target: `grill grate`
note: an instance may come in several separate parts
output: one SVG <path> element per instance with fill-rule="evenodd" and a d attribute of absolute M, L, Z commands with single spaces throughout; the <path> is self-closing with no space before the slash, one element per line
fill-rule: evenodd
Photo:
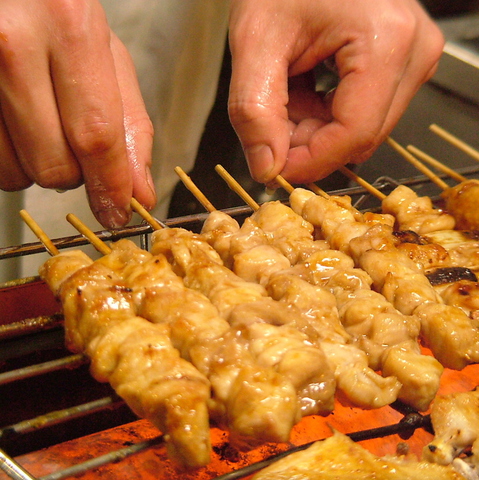
<path fill-rule="evenodd" d="M 250 454 L 226 454 L 227 444 L 225 433 L 213 428 L 215 455 L 212 466 L 195 473 L 178 472 L 167 462 L 162 436 L 145 421 L 136 419 L 130 415 L 120 415 L 120 422 L 115 416 L 113 424 L 83 435 L 67 437 L 43 448 L 49 458 L 49 448 L 53 446 L 52 456 L 58 454 L 56 448 L 73 441 L 71 448 L 75 449 L 81 444 L 86 456 L 59 461 L 60 468 L 48 473 L 36 473 L 45 469 L 33 467 L 43 461 L 35 449 L 17 452 L 10 444 L 24 443 L 24 437 L 32 433 L 48 438 L 51 428 L 59 425 L 68 431 L 72 422 L 93 423 L 90 416 L 120 411 L 125 405 L 108 386 L 99 386 L 89 376 L 87 359 L 81 355 L 71 355 L 63 346 L 62 319 L 59 308 L 46 287 L 37 277 L 7 283 L 0 288 L 0 411 L 15 411 L 0 423 L 6 425 L 0 429 L 0 479 L 35 480 L 59 480 L 83 475 L 85 479 L 99 478 L 99 468 L 107 466 L 109 472 L 118 472 L 107 478 L 167 478 L 233 480 L 244 478 L 289 453 L 304 449 L 313 442 L 327 436 L 329 424 L 343 432 L 349 425 L 369 425 L 370 429 L 361 429 L 349 434 L 355 441 L 361 441 L 396 436 L 407 439 L 420 431 L 421 438 L 431 435 L 429 417 L 410 410 L 399 403 L 379 412 L 359 412 L 351 407 L 344 407 L 330 419 L 312 418 L 300 423 L 290 444 L 278 446 L 264 446 Z M 56 409 L 57 402 L 38 397 L 36 385 L 33 389 L 30 382 L 37 384 L 47 383 L 61 374 L 67 384 L 79 383 L 73 394 Z M 406 184 L 422 195 L 432 185 L 426 177 L 416 177 L 396 181 L 388 177 L 381 177 L 374 182 L 374 186 L 386 194 L 399 184 Z M 143 224 L 114 231 L 97 232 L 100 238 L 107 241 L 130 237 L 140 238 L 141 248 L 148 248 L 149 226 Z M 379 208 L 378 201 L 359 186 L 329 193 L 340 195 L 351 195 L 357 208 L 372 210 Z M 0 260 L 8 258 L 45 252 L 40 242 L 0 249 Z M 180 226 L 198 232 L 207 213 L 166 220 L 165 224 L 170 227 Z M 39 299 L 38 311 L 24 315 L 17 312 L 15 305 L 19 305 L 27 293 Z M 82 235 L 52 240 L 57 248 L 76 248 L 88 243 Z M 33 416 L 21 409 L 21 396 L 15 391 L 23 388 L 32 403 L 45 403 Z M 458 379 L 473 388 L 479 370 L 474 365 L 470 379 L 467 372 L 454 372 L 448 381 L 454 383 Z M 247 206 L 225 210 L 239 220 L 252 213 Z M 50 392 L 54 398 L 68 388 L 64 383 L 59 385 L 54 380 Z M 479 170 L 478 166 L 459 169 L 464 176 L 476 176 Z M 120 440 L 110 440 L 117 432 Z M 123 477 L 116 469 L 121 469 L 124 464 Z M 89 395 L 78 395 L 79 390 Z M 399 441 L 395 437 L 390 444 Z M 95 451 L 97 444 L 102 446 Z"/>

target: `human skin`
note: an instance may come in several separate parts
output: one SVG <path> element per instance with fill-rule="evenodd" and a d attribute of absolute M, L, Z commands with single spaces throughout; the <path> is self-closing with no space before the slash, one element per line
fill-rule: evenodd
<path fill-rule="evenodd" d="M 229 105 L 230 118 L 244 148 L 251 174 L 256 181 L 271 184 L 278 173 L 294 183 L 310 182 L 326 176 L 344 163 L 364 161 L 387 136 L 401 116 L 416 91 L 434 72 L 444 44 L 438 28 L 415 0 L 231 0 L 230 43 L 232 55 L 232 74 Z M 0 189 L 17 192 L 35 183 L 45 188 L 71 190 L 84 182 L 92 211 L 105 228 L 114 228 L 126 224 L 131 217 L 130 203 L 132 195 L 148 209 L 154 206 L 156 198 L 150 172 L 153 129 L 142 99 L 132 61 L 125 47 L 110 29 L 99 0 L 0 0 Z M 325 95 L 314 92 L 313 67 L 326 60 L 334 64 L 340 80 L 337 89 Z"/>
<path fill-rule="evenodd" d="M 36 183 L 44 188 L 63 189 L 75 188 L 84 182 L 92 211 L 104 227 L 117 227 L 127 223 L 130 217 L 130 201 L 133 194 L 145 206 L 152 207 L 156 200 L 149 171 L 153 131 L 139 89 L 132 61 L 124 46 L 110 30 L 103 9 L 97 0 L 0 0 L 0 188 L 7 191 L 17 191 Z"/>
<path fill-rule="evenodd" d="M 415 0 L 280 0 L 232 0 L 230 28 L 230 42 L 233 64 L 229 104 L 230 119 L 243 145 L 251 174 L 258 182 L 271 183 L 278 173 L 294 183 L 307 183 L 323 178 L 345 163 L 360 163 L 366 160 L 390 133 L 421 85 L 434 74 L 445 42 L 440 30 Z M 325 94 L 316 92 L 312 69 L 327 59 L 337 70 L 339 82 L 334 90 Z"/>

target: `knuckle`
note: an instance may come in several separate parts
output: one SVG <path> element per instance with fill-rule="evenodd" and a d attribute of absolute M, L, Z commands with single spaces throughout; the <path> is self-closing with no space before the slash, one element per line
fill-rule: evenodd
<path fill-rule="evenodd" d="M 55 164 L 42 169 L 35 173 L 35 183 L 36 183 L 43 188 L 50 189 L 70 189 L 78 187 L 82 182 L 82 178 L 81 173 L 77 165 L 66 163 L 61 164 Z"/>
<path fill-rule="evenodd" d="M 84 118 L 80 124 L 75 127 L 69 136 L 69 141 L 73 150 L 77 155 L 84 158 L 100 156 L 112 150 L 117 144 L 119 138 L 124 138 L 124 131 L 119 132 L 118 128 L 112 124 L 110 120 L 105 118 L 101 115 L 89 115 L 88 118 Z"/>
<path fill-rule="evenodd" d="M 256 100 L 233 100 L 235 99 L 229 101 L 228 106 L 228 114 L 231 121 L 234 125 L 242 125 L 251 123 L 258 120 L 269 116 L 269 109 Z"/>
<path fill-rule="evenodd" d="M 54 3 L 54 14 L 53 18 L 57 18 L 57 38 L 60 43 L 69 47 L 84 43 L 94 36 L 97 41 L 99 39 L 98 35 L 104 35 L 104 40 L 109 42 L 110 29 L 106 28 L 107 24 L 105 17 L 99 14 L 99 10 L 95 9 L 91 3 L 84 0 L 56 0 Z"/>

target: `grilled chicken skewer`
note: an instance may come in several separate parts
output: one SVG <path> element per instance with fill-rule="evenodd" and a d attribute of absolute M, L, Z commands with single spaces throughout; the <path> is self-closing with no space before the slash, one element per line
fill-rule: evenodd
<path fill-rule="evenodd" d="M 374 288 L 379 291 L 401 312 L 406 315 L 415 314 L 421 319 L 421 335 L 436 357 L 444 366 L 455 369 L 461 369 L 468 364 L 479 361 L 479 341 L 478 332 L 464 312 L 458 308 L 446 305 L 432 287 L 424 273 L 414 262 L 396 248 L 396 241 L 393 235 L 391 226 L 379 224 L 372 226 L 359 222 L 345 209 L 336 204 L 303 189 L 295 189 L 290 196 L 292 208 L 320 229 L 323 236 L 333 246 L 349 254 L 355 261 L 356 265 L 367 271 L 373 280 Z"/>
<path fill-rule="evenodd" d="M 329 250 L 326 242 L 313 240 L 311 226 L 289 208 L 279 202 L 266 202 L 253 213 L 236 233 L 227 232 L 232 251 L 224 251 L 222 257 L 241 275 L 243 271 L 249 280 L 255 280 L 265 285 L 269 293 L 273 298 L 299 308 L 305 317 L 305 330 L 313 341 L 319 341 L 329 360 L 334 366 L 339 389 L 354 403 L 365 406 L 377 406 L 384 401 L 387 390 L 391 394 L 393 385 L 377 381 L 377 375 L 367 367 L 368 363 L 374 368 L 386 370 L 390 380 L 397 375 L 403 383 L 399 397 L 414 408 L 426 409 L 436 393 L 443 368 L 435 359 L 420 354 L 417 338 L 419 330 L 419 320 L 405 317 L 395 310 L 380 294 L 370 291 L 368 282 L 369 276 L 357 268 L 355 273 L 351 263 L 338 273 L 339 260 L 330 261 L 340 253 Z M 273 271 L 266 255 L 256 256 L 254 252 L 265 243 L 267 246 L 286 243 L 290 246 L 285 250 L 290 260 L 277 253 L 272 264 L 280 267 Z M 360 284 L 366 284 L 367 293 L 381 297 L 383 301 L 375 304 L 376 315 L 373 321 L 370 313 L 365 317 L 359 303 L 365 303 L 364 295 L 354 291 Z M 350 301 L 348 307 L 344 310 L 353 326 L 354 340 L 341 324 L 336 306 L 336 300 L 332 292 Z M 294 268 L 287 268 L 290 261 L 298 261 L 300 257 L 296 252 L 292 254 L 295 243 L 284 239 L 301 237 L 299 251 L 305 243 L 319 243 L 321 248 L 305 248 L 309 255 Z M 335 270 L 336 280 L 329 285 L 317 284 L 317 270 L 324 272 Z M 207 220 L 203 228 L 213 243 L 221 243 L 222 231 L 211 227 Z M 233 189 L 251 206 L 252 201 L 240 186 L 234 184 Z M 251 249 L 250 232 L 256 237 L 256 242 Z M 224 178 L 227 173 L 222 168 L 219 173 Z M 376 398 L 368 396 L 377 390 Z M 361 280 L 352 282 L 353 277 Z M 363 326 L 362 331 L 358 327 L 359 323 Z M 299 233 L 306 226 L 305 233 Z M 229 178 L 230 187 L 234 182 Z M 343 200 L 342 204 L 351 205 Z"/>
<path fill-rule="evenodd" d="M 473 232 L 461 232 L 457 230 L 439 230 L 423 235 L 419 235 L 411 231 L 394 231 L 393 235 L 397 238 L 396 248 L 406 253 L 409 258 L 414 261 L 425 274 L 441 296 L 446 304 L 459 307 L 470 317 L 476 320 L 479 316 L 479 283 L 475 271 L 479 271 L 479 261 L 477 235 Z M 360 183 L 369 191 L 377 196 L 374 187 L 364 180 L 349 172 L 349 176 Z M 385 194 L 378 193 L 383 195 L 379 198 L 385 198 Z"/>
<path fill-rule="evenodd" d="M 367 408 L 375 408 L 392 402 L 397 396 L 399 385 L 396 381 L 394 375 L 384 378 L 373 371 L 368 365 L 368 356 L 351 342 L 350 336 L 342 326 L 339 318 L 334 295 L 323 287 L 312 285 L 298 275 L 295 270 L 290 268 L 291 264 L 329 247 L 326 242 L 314 240 L 311 225 L 280 202 L 267 202 L 260 206 L 253 207 L 255 211 L 251 217 L 247 218 L 237 233 L 230 235 L 230 249 L 221 255 L 233 266 L 233 270 L 242 278 L 265 285 L 268 292 L 273 298 L 299 311 L 304 322 L 295 326 L 307 334 L 311 341 L 319 344 L 324 351 L 334 371 L 339 391 L 350 403 Z M 222 167 L 217 166 L 217 171 L 249 205 L 253 205 L 253 201 L 241 186 L 237 185 Z M 207 219 L 202 231 L 212 243 L 221 243 L 222 232 L 212 227 Z M 267 254 L 266 249 L 273 253 Z"/>
<path fill-rule="evenodd" d="M 273 367 L 293 384 L 298 396 L 298 417 L 313 414 L 329 414 L 333 407 L 336 382 L 322 350 L 311 343 L 306 335 L 289 325 L 281 324 L 281 318 L 292 322 L 295 314 L 270 298 L 263 286 L 242 280 L 224 265 L 219 255 L 206 241 L 201 235 L 197 235 L 183 229 L 163 229 L 154 232 L 152 239 L 152 254 L 165 254 L 178 274 L 183 277 L 186 286 L 196 289 L 206 295 L 218 309 L 220 315 L 228 321 L 232 327 L 237 329 L 249 344 L 250 350 L 258 361 L 265 366 Z"/>
<path fill-rule="evenodd" d="M 138 416 L 149 419 L 162 431 L 171 457 L 184 466 L 195 467 L 206 465 L 210 458 L 209 418 L 207 405 L 210 395 L 210 386 L 207 378 L 188 362 L 181 358 L 177 349 L 171 344 L 168 327 L 164 325 L 155 325 L 136 315 L 130 290 L 114 272 L 105 265 L 93 261 L 80 250 L 61 252 L 54 251 L 54 256 L 41 267 L 40 275 L 47 283 L 55 295 L 61 299 L 64 311 L 66 343 L 70 350 L 87 355 L 91 361 L 90 369 L 94 378 L 101 382 L 109 382 L 118 394 Z"/>
<path fill-rule="evenodd" d="M 250 353 L 248 344 L 239 337 L 238 331 L 230 328 L 227 322 L 220 318 L 216 309 L 206 297 L 197 291 L 186 288 L 162 255 L 155 256 L 135 246 L 131 241 L 122 240 L 112 245 L 113 251 L 97 261 L 114 270 L 131 290 L 137 312 L 154 323 L 168 325 L 173 343 L 185 358 L 190 361 L 210 380 L 214 395 L 209 403 L 210 411 L 215 420 L 230 431 L 230 442 L 239 447 L 247 447 L 269 441 L 278 442 L 287 440 L 292 427 L 299 417 L 296 407 L 296 392 L 288 379 L 267 366 L 258 364 Z M 86 232 L 89 239 L 96 243 L 95 237 Z M 76 224 L 81 232 L 84 226 Z"/>
<path fill-rule="evenodd" d="M 207 298 L 199 292 L 185 287 L 182 280 L 173 271 L 163 255 L 153 255 L 143 251 L 127 240 L 122 240 L 113 245 L 114 253 L 100 260 L 113 264 L 131 290 L 140 315 L 155 323 L 169 325 L 173 344 L 178 348 L 184 358 L 190 361 L 209 379 L 212 389 L 210 412 L 215 422 L 230 431 L 230 442 L 240 446 L 270 441 L 283 441 L 289 437 L 289 432 L 297 420 L 296 405 L 296 394 L 291 383 L 273 369 L 258 363 L 250 352 L 248 342 L 219 315 L 217 310 Z"/>
<path fill-rule="evenodd" d="M 409 146 L 407 150 L 402 148 L 397 144 L 393 144 L 394 148 L 410 163 L 423 173 L 442 190 L 441 196 L 445 201 L 445 209 L 447 213 L 454 218 L 455 226 L 439 228 L 435 230 L 446 230 L 455 228 L 461 230 L 479 230 L 479 216 L 478 209 L 473 207 L 479 203 L 479 180 L 475 179 L 467 179 L 462 176 L 458 185 L 451 187 L 409 152 L 413 152 L 423 160 L 429 163 L 434 163 L 437 168 L 441 164 L 414 147 Z M 453 174 L 453 178 L 458 178 L 457 174 Z M 446 172 L 450 175 L 450 169 Z M 429 233 L 425 231 L 417 233 Z"/>

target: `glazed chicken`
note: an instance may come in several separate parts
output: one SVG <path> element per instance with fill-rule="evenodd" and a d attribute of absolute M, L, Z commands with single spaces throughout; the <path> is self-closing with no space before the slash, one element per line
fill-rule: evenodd
<path fill-rule="evenodd" d="M 356 264 L 371 276 L 374 288 L 381 293 L 402 313 L 406 315 L 416 314 L 421 320 L 421 336 L 426 344 L 433 351 L 434 355 L 444 366 L 455 369 L 461 369 L 468 364 L 479 360 L 479 333 L 465 313 L 457 307 L 445 305 L 417 264 L 397 249 L 390 225 L 378 223 L 372 226 L 354 220 L 348 210 L 342 209 L 335 203 L 297 188 L 291 195 L 291 203 L 294 209 L 321 230 L 323 237 L 335 247 L 340 249 L 342 239 L 347 238 L 349 246 L 341 248 L 354 259 Z"/>
<path fill-rule="evenodd" d="M 291 383 L 268 366 L 260 365 L 250 353 L 248 340 L 237 330 L 233 330 L 225 319 L 220 317 L 217 310 L 209 300 L 199 292 L 185 287 L 181 278 L 173 272 L 170 265 L 162 255 L 154 256 L 140 249 L 129 240 L 121 240 L 112 245 L 113 252 L 98 261 L 113 266 L 131 290 L 137 307 L 138 314 L 156 324 L 167 324 L 170 328 L 172 342 L 184 358 L 190 361 L 209 379 L 212 389 L 212 397 L 210 403 L 210 413 L 214 421 L 230 431 L 230 442 L 242 447 L 268 441 L 283 441 L 288 438 L 290 430 L 297 420 L 296 403 L 296 394 Z"/>
<path fill-rule="evenodd" d="M 230 252 L 222 250 L 221 256 L 229 264 L 233 265 L 234 271 L 244 280 L 257 282 L 265 286 L 270 296 L 290 307 L 286 321 L 308 336 L 309 340 L 326 352 L 327 360 L 334 372 L 338 388 L 343 396 L 352 404 L 368 408 L 376 408 L 390 403 L 396 399 L 400 385 L 393 375 L 386 378 L 379 375 L 368 366 L 368 356 L 355 345 L 349 343 L 349 336 L 344 329 L 339 319 L 334 296 L 327 290 L 319 286 L 313 286 L 301 278 L 295 269 L 289 269 L 290 263 L 299 261 L 324 250 L 327 246 L 326 242 L 314 240 L 311 227 L 288 207 L 278 202 L 270 202 L 264 204 L 249 218 L 243 224 L 236 234 L 224 233 L 230 244 Z M 212 230 L 210 222 L 203 230 L 210 242 L 225 244 L 219 238 L 223 233 L 218 229 Z M 269 218 L 273 219 L 266 232 L 254 221 L 257 220 L 266 225 Z M 251 231 L 256 240 L 253 244 L 248 239 Z M 291 315 L 297 310 L 299 314 Z"/>
<path fill-rule="evenodd" d="M 50 259 L 41 267 L 40 275 L 61 300 L 65 319 L 66 341 L 68 347 L 75 352 L 85 353 L 91 360 L 91 370 L 93 377 L 102 382 L 108 382 L 138 416 L 150 419 L 164 434 L 170 456 L 184 466 L 195 467 L 209 463 L 210 447 L 208 404 L 210 393 L 209 381 L 189 362 L 181 358 L 178 351 L 171 343 L 168 325 L 155 325 L 136 315 L 130 290 L 110 268 L 97 262 L 92 262 L 79 252 L 65 252 Z"/>
<path fill-rule="evenodd" d="M 186 230 L 174 229 L 164 229 L 154 233 L 152 239 L 152 254 L 165 254 L 170 258 L 174 267 L 183 277 L 185 285 L 206 295 L 217 308 L 220 315 L 228 321 L 232 327 L 240 329 L 250 343 L 250 350 L 263 365 L 270 366 L 290 380 L 295 387 L 298 395 L 298 406 L 301 413 L 307 415 L 314 413 L 325 414 L 330 412 L 333 407 L 335 384 L 334 376 L 321 349 L 311 343 L 305 334 L 296 329 L 281 323 L 280 318 L 294 319 L 295 312 L 285 310 L 284 306 L 270 298 L 262 285 L 243 280 L 222 264 L 221 260 L 215 257 L 215 253 L 206 254 L 204 250 L 212 249 L 205 239 Z M 200 241 L 205 242 L 200 250 L 197 245 Z M 318 383 L 322 388 L 310 388 Z M 182 254 L 175 256 L 179 250 Z M 188 262 L 183 261 L 187 256 Z M 188 254 L 183 254 L 187 250 Z"/>
<path fill-rule="evenodd" d="M 454 229 L 456 224 L 455 218 L 451 215 L 441 210 L 434 207 L 430 198 L 426 196 L 420 197 L 411 189 L 404 185 L 400 185 L 393 190 L 382 202 L 382 211 L 396 217 L 396 230 L 410 230 L 422 235 L 433 231 Z"/>
<path fill-rule="evenodd" d="M 326 250 L 313 255 L 303 264 L 299 264 L 294 268 L 301 269 L 301 275 L 311 283 L 324 286 L 334 294 L 338 309 L 338 315 L 343 326 L 355 345 L 366 353 L 370 368 L 382 371 L 383 375 L 396 377 L 402 386 L 398 395 L 401 400 L 419 410 L 426 410 L 437 392 L 443 368 L 435 358 L 422 354 L 418 341 L 420 322 L 418 317 L 405 315 L 396 310 L 384 296 L 370 289 L 372 280 L 368 274 L 362 270 L 354 267 L 354 262 L 350 257 L 338 251 Z"/>
<path fill-rule="evenodd" d="M 477 208 L 479 197 L 479 180 L 475 179 L 470 179 L 444 191 L 442 195 L 446 202 L 446 210 L 456 219 L 456 228 L 460 230 L 479 230 L 479 212 Z"/>
<path fill-rule="evenodd" d="M 452 465 L 467 478 L 479 478 L 478 472 L 479 462 L 479 389 L 469 392 L 463 392 L 437 396 L 431 410 L 431 420 L 435 435 L 433 440 L 423 450 L 423 458 L 427 461 L 442 465 Z M 470 454 L 460 459 L 461 454 L 470 448 Z"/>

